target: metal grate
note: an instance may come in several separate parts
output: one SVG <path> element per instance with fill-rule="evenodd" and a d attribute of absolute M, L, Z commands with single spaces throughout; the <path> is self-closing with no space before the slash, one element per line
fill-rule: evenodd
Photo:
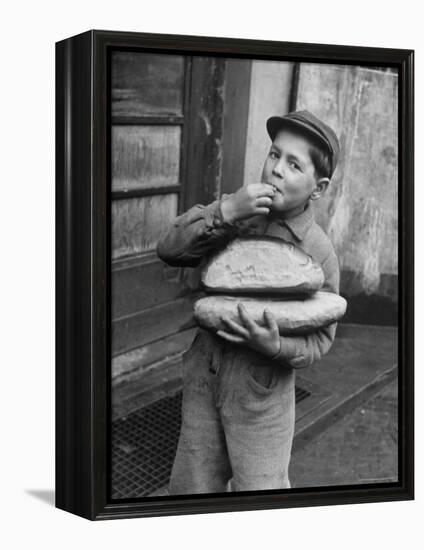
<path fill-rule="evenodd" d="M 147 496 L 168 484 L 175 454 L 180 430 L 182 391 L 162 399 L 131 414 L 127 417 L 115 421 L 112 425 L 112 499 L 118 499 L 138 498 Z M 308 391 L 296 386 L 296 404 L 312 394 Z"/>

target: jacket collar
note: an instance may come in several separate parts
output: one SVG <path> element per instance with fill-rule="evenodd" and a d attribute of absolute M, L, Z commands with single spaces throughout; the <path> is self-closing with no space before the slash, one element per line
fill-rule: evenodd
<path fill-rule="evenodd" d="M 313 223 L 314 219 L 313 209 L 309 201 L 306 206 L 304 211 L 300 214 L 294 217 L 287 220 L 279 219 L 278 218 L 277 223 L 288 228 L 289 230 L 298 241 L 302 241 L 306 235 Z"/>

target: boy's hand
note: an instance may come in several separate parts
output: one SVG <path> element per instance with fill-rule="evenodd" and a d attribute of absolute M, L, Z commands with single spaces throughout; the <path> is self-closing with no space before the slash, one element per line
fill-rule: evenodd
<path fill-rule="evenodd" d="M 241 187 L 233 194 L 221 202 L 221 210 L 224 221 L 230 223 L 257 215 L 261 214 L 265 215 L 269 214 L 271 204 L 276 190 L 270 185 L 263 183 L 252 183 Z"/>
<path fill-rule="evenodd" d="M 238 304 L 238 310 L 241 324 L 223 316 L 221 319 L 230 330 L 230 332 L 219 330 L 217 334 L 227 340 L 234 343 L 244 344 L 268 357 L 272 357 L 278 354 L 280 350 L 280 338 L 277 323 L 272 314 L 267 310 L 264 311 L 264 317 L 265 325 L 261 326 L 252 319 L 245 308 L 242 304 Z"/>

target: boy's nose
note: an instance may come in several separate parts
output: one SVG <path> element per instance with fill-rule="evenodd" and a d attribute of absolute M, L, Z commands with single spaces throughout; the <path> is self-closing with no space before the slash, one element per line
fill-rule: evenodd
<path fill-rule="evenodd" d="M 284 168 L 281 162 L 277 162 L 274 166 L 272 171 L 273 175 L 277 177 L 282 178 L 284 177 Z"/>

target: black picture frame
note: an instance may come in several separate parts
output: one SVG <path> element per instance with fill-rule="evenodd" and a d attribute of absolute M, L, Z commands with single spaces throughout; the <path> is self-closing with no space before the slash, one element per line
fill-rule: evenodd
<path fill-rule="evenodd" d="M 414 430 L 413 415 L 414 393 L 413 369 L 414 299 L 414 239 L 413 230 L 414 126 L 413 51 L 406 50 L 202 37 L 101 31 L 93 30 L 56 43 L 56 366 L 56 507 L 92 520 L 167 515 L 406 500 L 414 498 Z M 164 52 L 311 62 L 393 66 L 399 70 L 399 321 L 399 483 L 258 492 L 254 494 L 201 495 L 194 497 L 160 497 L 134 501 L 111 502 L 109 495 L 110 382 L 109 378 L 110 300 L 109 246 L 110 238 L 108 151 L 108 52 L 112 48 L 139 48 Z"/>

